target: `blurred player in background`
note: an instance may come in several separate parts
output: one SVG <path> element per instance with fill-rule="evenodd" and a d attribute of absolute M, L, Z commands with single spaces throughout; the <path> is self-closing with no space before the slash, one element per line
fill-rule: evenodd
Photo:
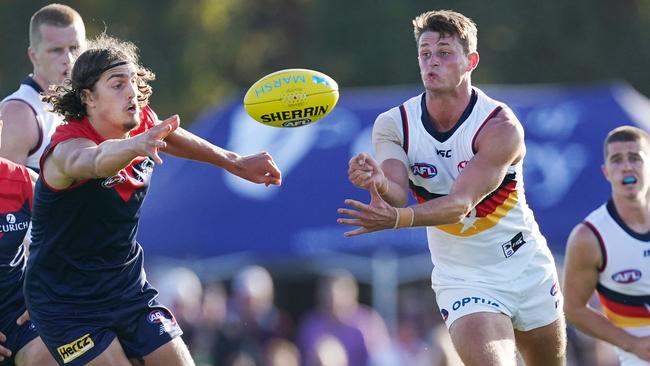
<path fill-rule="evenodd" d="M 24 272 L 28 242 L 27 234 L 31 215 L 33 196 L 33 186 L 27 168 L 0 157 L 0 215 L 0 343 L 0 365 L 4 366 L 15 365 L 22 366 L 29 365 L 38 366 L 57 365 L 39 337 L 36 329 L 30 320 L 23 315 L 26 311 L 23 293 Z M 3 123 L 0 118 L 0 134 L 1 136 Z"/>
<path fill-rule="evenodd" d="M 5 123 L 0 150 L 0 156 L 26 166 L 35 172 L 39 172 L 39 160 L 57 126 L 63 122 L 63 117 L 52 111 L 52 106 L 41 99 L 43 94 L 49 93 L 49 88 L 59 84 L 70 75 L 73 59 L 80 49 L 86 46 L 85 28 L 81 15 L 68 6 L 59 4 L 50 4 L 37 11 L 31 18 L 29 29 L 30 45 L 28 49 L 28 56 L 33 65 L 33 73 L 23 80 L 18 90 L 4 99 L 0 105 L 0 109 Z M 36 175 L 32 174 L 34 181 Z"/>
<path fill-rule="evenodd" d="M 605 139 L 603 173 L 611 186 L 612 195 L 610 199 L 587 216 L 585 220 L 574 228 L 567 242 L 563 287 L 566 294 L 565 310 L 568 320 L 583 332 L 615 345 L 622 365 L 650 365 L 650 180 L 650 136 L 643 130 L 630 126 L 622 126 L 611 131 Z M 598 293 L 605 315 L 587 305 L 595 289 Z"/>
<path fill-rule="evenodd" d="M 528 365 L 564 365 L 566 343 L 565 328 L 555 263 L 524 196 L 522 168 L 525 152 L 523 128 L 511 109 L 503 103 L 492 99 L 471 84 L 471 73 L 478 66 L 477 30 L 473 21 L 461 14 L 451 11 L 429 11 L 413 19 L 420 71 L 425 92 L 380 115 L 374 124 L 373 139 L 378 161 L 364 152 L 349 161 L 349 180 L 356 186 L 369 190 L 372 199 L 369 204 L 346 199 L 347 208 L 339 209 L 339 213 L 352 218 L 338 218 L 339 223 L 359 227 L 345 234 L 351 236 L 387 229 L 426 225 L 433 264 L 432 284 L 442 316 L 448 326 L 454 345 L 466 365 L 516 365 L 516 347 Z M 405 208 L 409 187 L 420 204 Z"/>
<path fill-rule="evenodd" d="M 74 365 L 126 365 L 143 363 L 147 365 L 193 365 L 188 349 L 179 336 L 182 332 L 171 312 L 156 301 L 157 291 L 147 282 L 143 267 L 143 250 L 135 240 L 141 204 L 145 197 L 154 166 L 162 162 L 158 151 L 212 164 L 251 182 L 277 185 L 281 184 L 281 173 L 268 153 L 243 156 L 220 148 L 179 127 L 179 116 L 172 116 L 161 122 L 147 103 L 152 90 L 148 83 L 155 75 L 139 64 L 136 46 L 102 35 L 74 63 L 69 84 L 60 87 L 48 100 L 68 122 L 58 128 L 41 160 L 41 176 L 36 184 L 33 214 L 32 247 L 27 266 L 25 296 L 28 310 L 44 342 L 59 364 Z M 171 228 L 161 228 L 162 235 Z"/>

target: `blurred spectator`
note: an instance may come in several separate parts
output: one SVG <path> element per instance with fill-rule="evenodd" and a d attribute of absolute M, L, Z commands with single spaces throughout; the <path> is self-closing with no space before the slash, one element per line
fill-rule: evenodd
<path fill-rule="evenodd" d="M 252 360 L 254 365 L 263 365 L 265 357 L 264 351 L 269 341 L 276 338 L 288 338 L 291 330 L 291 322 L 287 316 L 274 306 L 274 290 L 272 278 L 266 269 L 259 266 L 248 266 L 241 270 L 235 277 L 232 283 L 232 299 L 229 301 L 225 321 L 222 328 L 217 330 L 212 349 L 214 365 L 245 364 L 246 360 Z"/>
<path fill-rule="evenodd" d="M 335 337 L 330 335 L 326 335 L 318 339 L 315 345 L 314 360 L 314 366 L 343 366 L 354 365 L 349 362 L 346 351 L 342 343 Z"/>
<path fill-rule="evenodd" d="M 205 365 L 212 364 L 212 348 L 219 333 L 223 327 L 226 319 L 227 293 L 222 283 L 218 282 L 213 282 L 206 285 L 203 294 L 203 300 L 201 312 L 201 321 L 195 331 L 190 350 L 196 363 Z"/>
<path fill-rule="evenodd" d="M 368 365 L 372 359 L 376 357 L 390 344 L 387 330 L 384 321 L 375 310 L 358 302 L 358 287 L 356 279 L 347 271 L 338 271 L 321 280 L 318 288 L 317 299 L 318 303 L 317 308 L 308 313 L 304 318 L 298 334 L 298 341 L 306 365 L 318 365 L 318 347 L 323 337 L 334 337 L 342 346 L 345 351 L 349 364 L 357 366 Z"/>
<path fill-rule="evenodd" d="M 282 339 L 274 339 L 269 341 L 266 348 L 266 366 L 300 366 L 300 354 L 298 348 L 290 341 Z"/>
<path fill-rule="evenodd" d="M 179 267 L 165 272 L 161 279 L 159 285 L 160 293 L 158 300 L 165 304 L 169 305 L 178 323 L 183 331 L 182 337 L 190 350 L 194 349 L 194 343 L 196 339 L 196 331 L 200 328 L 202 323 L 201 310 L 203 291 L 201 281 L 193 270 L 183 267 Z"/>

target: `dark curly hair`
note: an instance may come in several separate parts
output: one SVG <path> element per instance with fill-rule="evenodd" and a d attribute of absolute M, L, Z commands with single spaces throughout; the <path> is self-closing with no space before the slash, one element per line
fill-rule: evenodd
<path fill-rule="evenodd" d="M 70 78 L 65 80 L 63 84 L 52 88 L 51 95 L 43 96 L 44 101 L 52 104 L 54 112 L 61 114 L 66 121 L 80 120 L 87 116 L 86 106 L 82 96 L 82 90 L 86 89 L 92 91 L 103 73 L 116 64 L 127 62 L 136 66 L 138 94 L 138 104 L 142 107 L 148 104 L 148 100 L 153 91 L 149 82 L 155 79 L 155 74 L 146 68 L 139 64 L 138 49 L 133 43 L 119 40 L 103 33 L 97 38 L 90 42 L 88 47 L 75 61 Z"/>

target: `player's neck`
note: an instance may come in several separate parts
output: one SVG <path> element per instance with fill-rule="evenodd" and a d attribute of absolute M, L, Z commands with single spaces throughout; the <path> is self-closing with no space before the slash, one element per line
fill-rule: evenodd
<path fill-rule="evenodd" d="M 465 110 L 471 98 L 471 86 L 467 84 L 448 92 L 427 91 L 426 96 L 426 107 L 432 122 L 437 131 L 441 132 L 445 132 L 453 128 L 458 121 Z"/>
<path fill-rule="evenodd" d="M 625 197 L 618 195 L 613 195 L 612 198 L 617 212 L 623 221 L 633 230 L 640 233 L 645 233 L 650 231 L 650 197 L 646 196 L 632 197 Z"/>
<path fill-rule="evenodd" d="M 88 118 L 89 122 L 96 132 L 105 139 L 124 139 L 129 137 L 129 131 L 125 132 L 123 127 L 118 124 L 111 123 L 110 121 L 105 121 L 98 117 L 89 115 Z"/>
<path fill-rule="evenodd" d="M 50 94 L 50 83 L 43 77 L 39 74 L 35 72 L 34 72 L 31 77 L 41 88 L 45 94 Z"/>

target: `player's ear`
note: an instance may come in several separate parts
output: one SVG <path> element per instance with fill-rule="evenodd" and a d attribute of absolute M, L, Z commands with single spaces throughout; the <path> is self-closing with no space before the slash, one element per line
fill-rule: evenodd
<path fill-rule="evenodd" d="M 36 62 L 35 51 L 32 46 L 29 46 L 27 50 L 27 55 L 29 59 L 33 65 L 36 65 Z"/>
<path fill-rule="evenodd" d="M 83 89 L 80 91 L 80 95 L 81 103 L 84 105 L 88 108 L 94 108 L 95 106 L 95 102 L 93 93 L 88 89 Z"/>
<path fill-rule="evenodd" d="M 601 170 L 605 178 L 609 181 L 608 172 L 606 165 L 607 164 L 603 164 L 602 166 L 601 164 Z"/>
<path fill-rule="evenodd" d="M 472 71 L 478 66 L 479 60 L 479 56 L 478 52 L 472 52 L 468 55 L 469 63 L 466 71 Z"/>

